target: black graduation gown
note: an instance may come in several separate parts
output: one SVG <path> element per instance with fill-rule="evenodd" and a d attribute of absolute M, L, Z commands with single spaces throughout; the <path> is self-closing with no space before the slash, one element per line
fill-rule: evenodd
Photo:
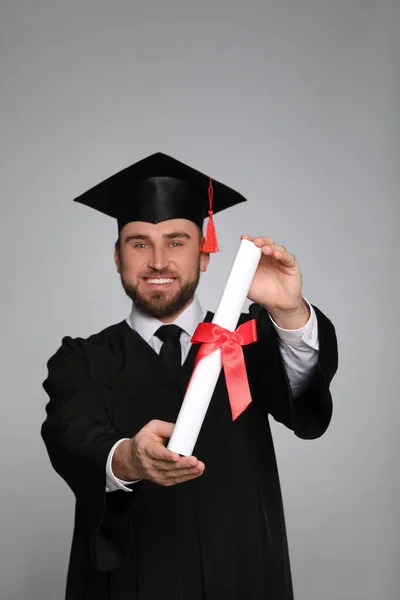
<path fill-rule="evenodd" d="M 144 340 L 124 321 L 86 339 L 65 337 L 58 351 L 48 362 L 48 376 L 43 385 L 50 398 L 41 432 L 53 466 L 76 495 L 75 522 L 66 593 L 66 600 L 263 600 L 291 600 L 293 596 L 286 533 L 278 472 L 268 418 L 269 413 L 303 439 L 317 438 L 325 432 L 331 419 L 332 403 L 329 385 L 337 369 L 337 343 L 333 324 L 316 308 L 320 342 L 319 361 L 307 390 L 299 398 L 293 399 L 279 349 L 277 335 L 265 310 L 253 304 L 247 314 L 241 314 L 240 323 L 256 317 L 259 342 L 243 347 L 253 401 L 236 421 L 232 421 L 224 376 L 222 371 L 193 454 L 207 465 L 204 474 L 196 480 L 166 488 L 144 480 L 136 484 L 132 492 L 118 491 L 105 494 L 105 465 L 111 446 L 122 437 L 131 437 L 153 418 L 175 422 L 192 369 L 198 346 L 193 346 L 178 378 L 169 378 L 160 358 Z"/>

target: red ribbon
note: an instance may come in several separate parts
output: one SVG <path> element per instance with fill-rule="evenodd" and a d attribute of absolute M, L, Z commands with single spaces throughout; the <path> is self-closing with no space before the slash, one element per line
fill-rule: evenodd
<path fill-rule="evenodd" d="M 213 323 L 203 322 L 199 324 L 191 340 L 192 343 L 202 343 L 199 349 L 194 366 L 195 367 L 202 358 L 221 347 L 222 363 L 224 369 L 233 421 L 245 410 L 252 400 L 248 382 L 242 346 L 257 341 L 256 319 L 244 323 L 233 332 L 223 328 Z"/>

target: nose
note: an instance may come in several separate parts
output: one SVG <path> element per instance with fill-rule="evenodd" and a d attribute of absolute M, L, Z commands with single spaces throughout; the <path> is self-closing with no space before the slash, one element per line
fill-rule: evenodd
<path fill-rule="evenodd" d="M 165 270 L 168 266 L 169 262 L 167 254 L 162 247 L 153 246 L 149 258 L 148 267 L 153 270 L 157 271 L 161 271 Z"/>

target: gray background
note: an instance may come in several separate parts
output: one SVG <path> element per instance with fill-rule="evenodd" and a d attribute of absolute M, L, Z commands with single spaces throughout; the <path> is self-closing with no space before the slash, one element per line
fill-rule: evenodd
<path fill-rule="evenodd" d="M 47 398 L 40 385 L 46 375 L 46 362 L 66 334 L 86 336 L 124 318 L 130 309 L 113 264 L 114 222 L 73 202 L 72 198 L 109 175 L 154 151 L 168 152 L 236 188 L 250 200 L 215 219 L 223 252 L 214 257 L 200 288 L 200 298 L 207 307 L 215 309 L 242 233 L 271 235 L 298 256 L 304 277 L 304 294 L 335 322 L 340 345 L 340 370 L 333 383 L 335 410 L 331 428 L 319 441 L 307 442 L 296 439 L 291 432 L 273 423 L 284 496 L 296 600 L 399 600 L 398 399 L 395 395 L 398 356 L 398 233 L 399 228 L 398 163 L 398 3 L 383 0 L 209 1 L 60 1 L 2 0 L 0 15 L 1 107 L 1 299 L 2 337 L 0 571 L 0 600 L 54 600 L 62 597 L 72 530 L 73 496 L 51 468 L 39 433 Z"/>

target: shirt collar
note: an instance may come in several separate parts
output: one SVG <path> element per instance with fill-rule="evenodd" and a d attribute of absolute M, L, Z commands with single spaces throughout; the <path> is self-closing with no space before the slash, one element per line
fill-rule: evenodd
<path fill-rule="evenodd" d="M 148 343 L 155 333 L 164 323 L 157 319 L 147 315 L 139 310 L 133 302 L 131 313 L 127 320 L 128 324 Z M 196 295 L 193 301 L 177 318 L 173 323 L 181 327 L 186 334 L 192 337 L 199 323 L 203 321 L 206 315 L 206 311 L 202 307 Z"/>

